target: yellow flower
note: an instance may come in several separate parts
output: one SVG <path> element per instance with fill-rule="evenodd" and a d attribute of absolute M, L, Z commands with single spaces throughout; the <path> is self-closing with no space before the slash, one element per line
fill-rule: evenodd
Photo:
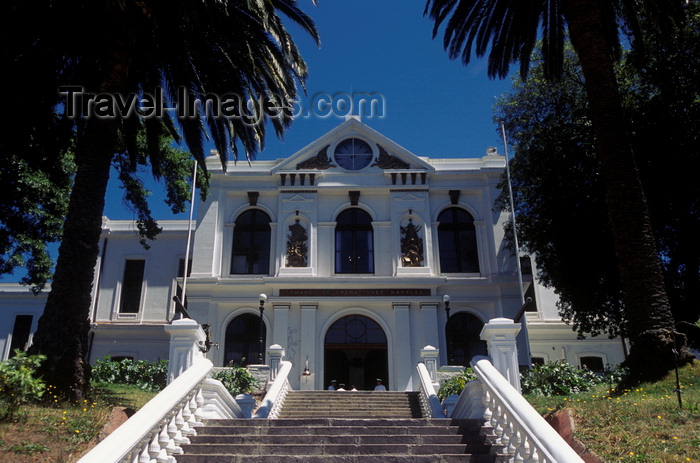
<path fill-rule="evenodd" d="M 657 418 L 659 419 L 663 418 L 659 415 L 657 415 Z"/>

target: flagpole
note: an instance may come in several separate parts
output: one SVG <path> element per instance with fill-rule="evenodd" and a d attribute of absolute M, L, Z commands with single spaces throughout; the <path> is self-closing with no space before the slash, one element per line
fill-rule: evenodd
<path fill-rule="evenodd" d="M 186 300 L 186 291 L 189 266 L 189 260 L 191 241 L 193 214 L 196 187 L 197 165 L 197 160 L 195 159 L 194 163 L 191 198 L 189 216 L 187 236 L 186 252 L 183 276 L 182 301 L 183 307 Z"/>
<path fill-rule="evenodd" d="M 518 240 L 514 204 L 509 165 L 509 156 L 504 125 L 501 121 L 501 129 L 504 147 L 504 151 L 506 160 L 505 164 L 511 212 L 516 259 L 517 269 L 521 299 L 521 307 L 513 322 L 517 323 L 522 321 L 522 325 L 526 329 L 522 330 L 526 352 L 525 358 L 527 363 L 528 369 L 532 367 L 530 346 L 529 339 L 529 334 L 527 328 L 527 320 L 525 315 L 526 305 L 523 282 L 521 262 L 520 261 L 520 252 Z M 528 304 L 532 301 L 528 298 Z"/>
<path fill-rule="evenodd" d="M 516 253 L 517 270 L 519 281 L 519 286 L 521 298 L 521 304 L 525 304 L 524 290 L 522 274 L 522 269 L 520 259 L 520 252 L 518 240 L 513 196 L 509 165 L 509 158 L 505 130 L 503 122 L 501 122 L 501 129 L 505 153 L 506 162 L 505 165 L 508 188 L 513 230 L 514 242 Z"/>

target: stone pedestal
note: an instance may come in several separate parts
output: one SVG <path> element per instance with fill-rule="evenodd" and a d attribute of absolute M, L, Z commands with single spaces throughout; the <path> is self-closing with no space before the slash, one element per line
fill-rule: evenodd
<path fill-rule="evenodd" d="M 481 339 L 486 341 L 489 355 L 494 366 L 509 382 L 519 393 L 521 391 L 519 367 L 516 343 L 516 337 L 522 326 L 513 322 L 513 320 L 505 318 L 495 318 L 490 320 L 483 328 L 480 335 Z"/>
<path fill-rule="evenodd" d="M 267 350 L 269 360 L 270 372 L 270 376 L 269 381 L 271 382 L 275 380 L 277 372 L 281 366 L 281 359 L 285 356 L 285 352 L 281 345 L 277 344 L 272 344 Z"/>
<path fill-rule="evenodd" d="M 164 329 L 170 335 L 170 344 L 167 383 L 171 382 L 191 366 L 197 358 L 204 357 L 203 349 L 206 338 L 204 331 L 196 321 L 191 319 L 181 319 L 172 321 L 171 325 L 166 325 Z"/>
<path fill-rule="evenodd" d="M 425 366 L 427 370 L 430 375 L 431 382 L 436 391 L 439 389 L 438 370 L 437 366 L 438 362 L 439 350 L 431 345 L 426 345 L 421 351 L 421 357 Z"/>

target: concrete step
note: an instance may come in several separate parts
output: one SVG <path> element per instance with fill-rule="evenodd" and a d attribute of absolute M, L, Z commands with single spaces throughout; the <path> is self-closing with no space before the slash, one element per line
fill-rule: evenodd
<path fill-rule="evenodd" d="M 441 455 L 325 455 L 319 456 L 307 455 L 193 455 L 177 455 L 177 463 L 471 463 L 485 463 L 506 462 L 507 458 L 488 455 L 445 454 Z"/>
<path fill-rule="evenodd" d="M 376 427 L 400 428 L 409 427 L 427 427 L 435 429 L 466 428 L 473 430 L 478 430 L 480 426 L 479 420 L 455 420 L 443 418 L 389 419 L 376 418 L 372 419 L 343 419 L 324 417 L 326 418 L 288 419 L 236 419 L 208 420 L 206 425 L 198 428 L 198 432 L 219 427 L 249 427 L 265 429 L 292 427 L 329 427 L 344 428 L 360 426 L 367 427 L 371 426 Z"/>
<path fill-rule="evenodd" d="M 334 435 L 310 434 L 267 435 L 253 434 L 225 435 L 201 435 L 190 437 L 192 444 L 259 444 L 282 445 L 292 443 L 303 445 L 339 444 L 346 445 L 365 445 L 386 444 L 389 439 L 392 444 L 422 445 L 429 444 L 468 444 L 475 445 L 479 443 L 479 438 L 469 438 L 455 433 L 453 434 L 410 434 L 392 435 L 370 434 L 338 434 Z"/>
<path fill-rule="evenodd" d="M 313 418 L 309 419 L 258 419 L 212 420 L 197 428 L 197 436 L 190 436 L 191 444 L 183 445 L 184 454 L 177 457 L 178 463 L 297 463 L 389 463 L 396 462 L 419 463 L 494 462 L 500 458 L 489 454 L 491 448 L 479 434 L 482 425 L 477 420 L 420 419 L 360 419 Z"/>
<path fill-rule="evenodd" d="M 418 393 L 408 392 L 290 391 L 286 397 L 278 419 L 255 419 L 213 420 L 196 429 L 198 435 L 190 437 L 191 443 L 183 446 L 184 454 L 177 457 L 178 463 L 291 463 L 295 462 L 314 463 L 424 463 L 491 462 L 497 461 L 497 457 L 490 455 L 491 446 L 480 435 L 481 423 L 477 421 L 423 418 Z"/>
<path fill-rule="evenodd" d="M 354 444 L 296 444 L 288 443 L 281 445 L 259 444 L 225 444 L 187 444 L 187 453 L 215 455 L 382 455 L 386 454 L 399 455 L 469 454 L 471 449 L 465 444 L 399 444 L 389 443 L 368 445 Z M 483 452 L 486 446 L 482 446 L 482 448 L 474 449 L 478 453 Z"/>
<path fill-rule="evenodd" d="M 423 416 L 418 393 L 414 392 L 377 392 L 359 391 L 355 392 L 329 391 L 290 391 L 286 397 L 279 418 L 326 417 L 333 417 L 356 418 L 369 417 L 416 418 Z"/>

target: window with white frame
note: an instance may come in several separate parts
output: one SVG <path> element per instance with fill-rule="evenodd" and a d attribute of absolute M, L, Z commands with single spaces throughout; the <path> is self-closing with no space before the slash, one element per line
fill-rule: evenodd
<path fill-rule="evenodd" d="M 470 213 L 459 207 L 450 207 L 441 212 L 438 218 L 438 241 L 441 273 L 478 273 L 480 270 L 475 226 L 473 217 Z"/>
<path fill-rule="evenodd" d="M 126 259 L 125 264 L 121 290 L 119 313 L 126 314 L 135 314 L 139 312 L 140 308 L 145 264 L 145 260 L 141 259 Z"/>

